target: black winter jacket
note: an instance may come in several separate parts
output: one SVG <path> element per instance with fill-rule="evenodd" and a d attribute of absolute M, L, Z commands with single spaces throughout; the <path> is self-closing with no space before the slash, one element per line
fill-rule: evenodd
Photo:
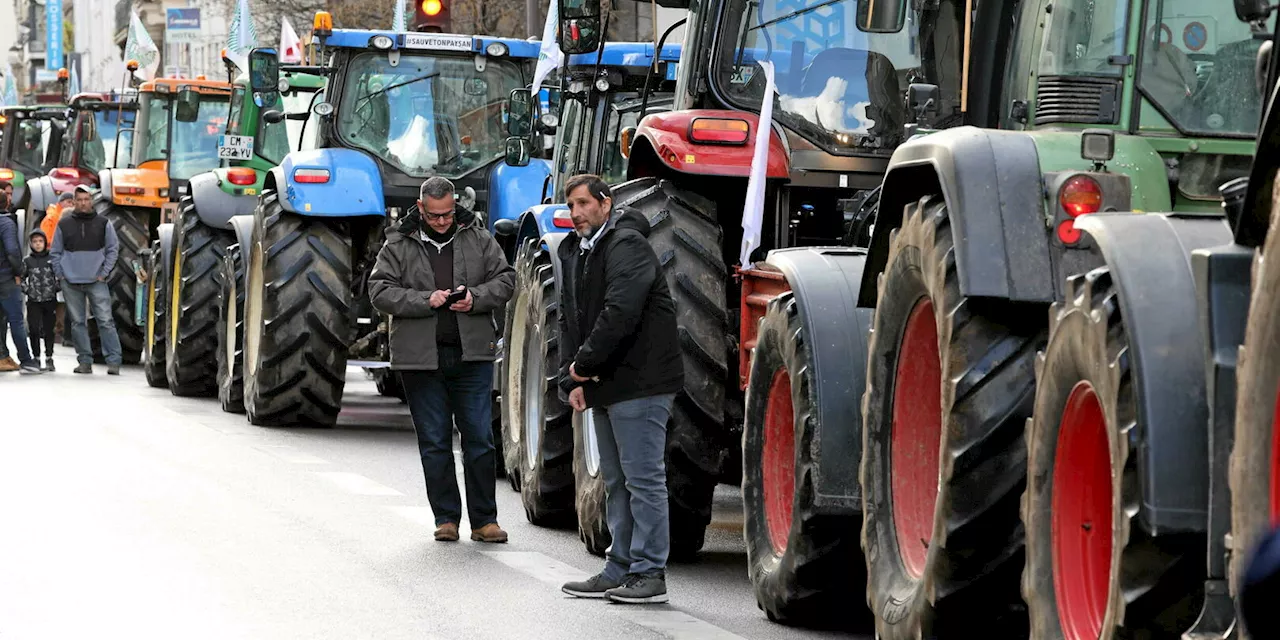
<path fill-rule="evenodd" d="M 656 255 L 646 239 L 651 229 L 643 215 L 626 209 L 615 209 L 594 248 L 584 254 L 580 249 L 581 238 L 571 233 L 558 247 L 562 268 L 560 331 L 560 388 L 566 393 L 582 385 L 587 406 L 598 407 L 634 399 L 680 391 L 684 383 L 683 365 L 679 348 L 674 300 Z M 577 375 L 600 380 L 576 383 L 569 374 L 571 362 Z"/>
<path fill-rule="evenodd" d="M 46 302 L 55 301 L 59 285 L 52 266 L 50 253 L 47 248 L 39 253 L 32 251 L 24 261 L 24 274 L 22 282 L 22 288 L 29 301 L 38 302 Z"/>

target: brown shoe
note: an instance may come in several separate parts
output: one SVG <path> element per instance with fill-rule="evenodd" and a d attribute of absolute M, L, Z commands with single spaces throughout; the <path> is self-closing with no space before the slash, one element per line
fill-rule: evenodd
<path fill-rule="evenodd" d="M 438 526 L 434 533 L 434 537 L 436 541 L 455 542 L 459 540 L 459 531 L 458 524 L 447 522 Z"/>
<path fill-rule="evenodd" d="M 508 540 L 508 534 L 496 523 L 490 523 L 477 530 L 473 530 L 471 534 L 471 540 L 489 543 L 506 543 Z"/>
<path fill-rule="evenodd" d="M 10 357 L 6 357 L 0 360 L 0 372 L 18 371 L 20 367 L 19 364 Z"/>

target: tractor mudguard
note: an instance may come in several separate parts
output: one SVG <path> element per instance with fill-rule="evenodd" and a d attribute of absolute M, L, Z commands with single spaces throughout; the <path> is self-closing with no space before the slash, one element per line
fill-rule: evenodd
<path fill-rule="evenodd" d="M 647 115 L 640 123 L 634 136 L 627 171 L 627 179 L 656 175 L 656 169 L 663 165 L 670 169 L 687 174 L 739 177 L 748 177 L 752 166 L 756 131 L 759 123 L 759 115 L 743 111 L 721 110 L 699 110 L 695 111 L 672 111 Z M 746 143 L 742 145 L 706 144 L 690 142 L 689 135 L 693 121 L 701 118 L 739 120 L 746 121 L 749 126 Z M 789 155 L 776 128 L 770 134 L 766 178 L 789 179 L 791 171 Z"/>
<path fill-rule="evenodd" d="M 558 249 L 559 245 L 565 238 L 565 234 L 551 234 L 542 236 L 541 242 L 547 247 L 549 254 L 554 276 L 556 283 L 563 282 L 562 273 L 563 266 L 558 255 Z"/>
<path fill-rule="evenodd" d="M 889 250 L 890 234 L 901 225 L 904 206 L 928 195 L 942 194 L 954 232 L 957 270 L 962 295 L 973 297 L 993 297 L 1016 301 L 1051 303 L 1054 299 L 1055 286 L 1043 206 L 1044 191 L 1037 147 L 1026 133 L 985 130 L 966 125 L 913 139 L 900 146 L 893 154 L 884 180 L 878 215 L 860 293 L 859 306 L 874 307 L 877 293 L 876 278 L 884 269 Z"/>
<path fill-rule="evenodd" d="M 35 221 L 43 217 L 44 213 L 49 205 L 57 202 L 57 196 L 54 190 L 52 179 L 47 176 L 42 176 L 28 183 L 30 195 L 27 206 L 29 219 Z"/>
<path fill-rule="evenodd" d="M 228 225 L 233 231 L 240 249 L 241 258 L 245 267 L 240 270 L 243 278 L 242 282 L 237 284 L 241 291 L 247 291 L 248 281 L 248 266 L 249 253 L 252 249 L 252 234 L 254 223 L 254 218 L 252 214 L 238 215 L 231 217 L 228 221 Z"/>
<path fill-rule="evenodd" d="M 1182 531 L 1205 531 L 1210 481 L 1204 340 L 1200 329 L 1196 288 L 1191 263 L 1192 251 L 1231 243 L 1232 233 L 1224 217 L 1153 214 L 1110 213 L 1081 216 L 1076 225 L 1096 242 L 1118 292 L 1134 370 L 1140 428 L 1135 430 L 1130 446 L 1137 451 L 1142 495 L 1141 520 L 1153 534 Z"/>
<path fill-rule="evenodd" d="M 226 192 L 219 185 L 220 179 L 214 171 L 194 175 L 189 181 L 189 192 L 196 206 L 197 213 L 204 224 L 215 229 L 230 229 L 229 221 L 233 216 L 244 215 L 251 215 L 257 203 L 257 197 L 253 195 L 234 195 Z"/>
<path fill-rule="evenodd" d="M 105 169 L 100 172 L 98 177 L 99 181 L 99 190 L 110 203 L 112 196 L 112 190 L 114 182 L 113 175 L 114 170 L 110 169 Z"/>
<path fill-rule="evenodd" d="M 567 206 L 561 202 L 554 204 L 542 204 L 530 207 L 522 214 L 517 235 L 517 247 L 528 238 L 535 237 L 544 237 L 554 235 L 562 235 L 574 230 L 556 227 L 553 222 L 553 216 L 556 211 L 566 210 Z"/>
<path fill-rule="evenodd" d="M 174 223 L 165 223 L 158 226 L 156 232 L 160 244 L 162 264 L 167 269 L 172 269 L 173 261 L 173 253 Z"/>
<path fill-rule="evenodd" d="M 502 162 L 496 163 L 490 171 L 487 210 L 487 223 L 489 231 L 493 233 L 495 221 L 502 219 L 519 220 L 522 214 L 530 207 L 541 203 L 541 194 L 546 180 L 551 174 L 551 161 L 544 159 L 534 159 L 526 166 L 520 167 L 508 165 Z"/>
<path fill-rule="evenodd" d="M 770 251 L 765 261 L 783 272 L 801 311 L 808 341 L 814 345 L 822 345 L 821 353 L 814 353 L 814 368 L 807 378 L 815 385 L 818 413 L 814 421 L 817 442 L 814 504 L 825 512 L 841 514 L 861 513 L 862 501 L 859 479 L 859 466 L 862 456 L 861 401 L 865 383 L 869 331 L 872 325 L 872 309 L 857 306 L 866 258 L 866 250 L 841 247 L 802 247 Z"/>
<path fill-rule="evenodd" d="M 311 217 L 329 217 L 382 216 L 386 215 L 381 176 L 377 165 L 371 157 L 361 152 L 348 149 L 330 148 L 289 153 L 278 167 L 271 169 L 264 188 L 277 188 L 280 202 L 285 211 Z M 296 170 L 320 169 L 329 171 L 328 180 L 322 183 L 302 183 L 295 179 Z"/>

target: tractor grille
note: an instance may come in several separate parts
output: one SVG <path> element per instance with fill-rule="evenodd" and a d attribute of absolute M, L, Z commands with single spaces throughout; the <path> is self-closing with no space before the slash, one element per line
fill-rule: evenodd
<path fill-rule="evenodd" d="M 1038 81 L 1037 99 L 1035 113 L 1035 124 L 1062 123 L 1095 124 L 1115 124 L 1118 120 L 1119 112 L 1118 95 L 1120 91 L 1120 80 L 1112 79 L 1066 76 L 1041 76 Z"/>

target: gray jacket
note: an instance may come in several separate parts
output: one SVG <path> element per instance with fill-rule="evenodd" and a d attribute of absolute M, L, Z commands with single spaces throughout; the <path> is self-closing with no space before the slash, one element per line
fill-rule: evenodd
<path fill-rule="evenodd" d="M 436 340 L 436 310 L 429 305 L 430 294 L 437 289 L 426 246 L 418 234 L 424 225 L 414 208 L 399 224 L 386 230 L 386 243 L 380 251 L 368 284 L 371 301 L 376 309 L 391 316 L 390 327 L 391 364 L 393 369 L 432 370 L 439 368 Z M 483 362 L 496 360 L 497 338 L 494 314 L 501 312 L 514 290 L 515 274 L 494 238 L 483 228 L 477 225 L 469 212 L 459 209 L 456 219 L 460 222 L 453 241 L 454 286 L 467 285 L 473 300 L 471 312 L 457 314 L 464 361 Z"/>
<path fill-rule="evenodd" d="M 73 284 L 90 284 L 101 278 L 105 280 L 114 268 L 118 255 L 118 239 L 114 226 L 104 217 L 92 212 L 87 214 L 73 213 L 62 217 L 57 225 L 50 251 L 52 267 L 58 278 Z"/>

